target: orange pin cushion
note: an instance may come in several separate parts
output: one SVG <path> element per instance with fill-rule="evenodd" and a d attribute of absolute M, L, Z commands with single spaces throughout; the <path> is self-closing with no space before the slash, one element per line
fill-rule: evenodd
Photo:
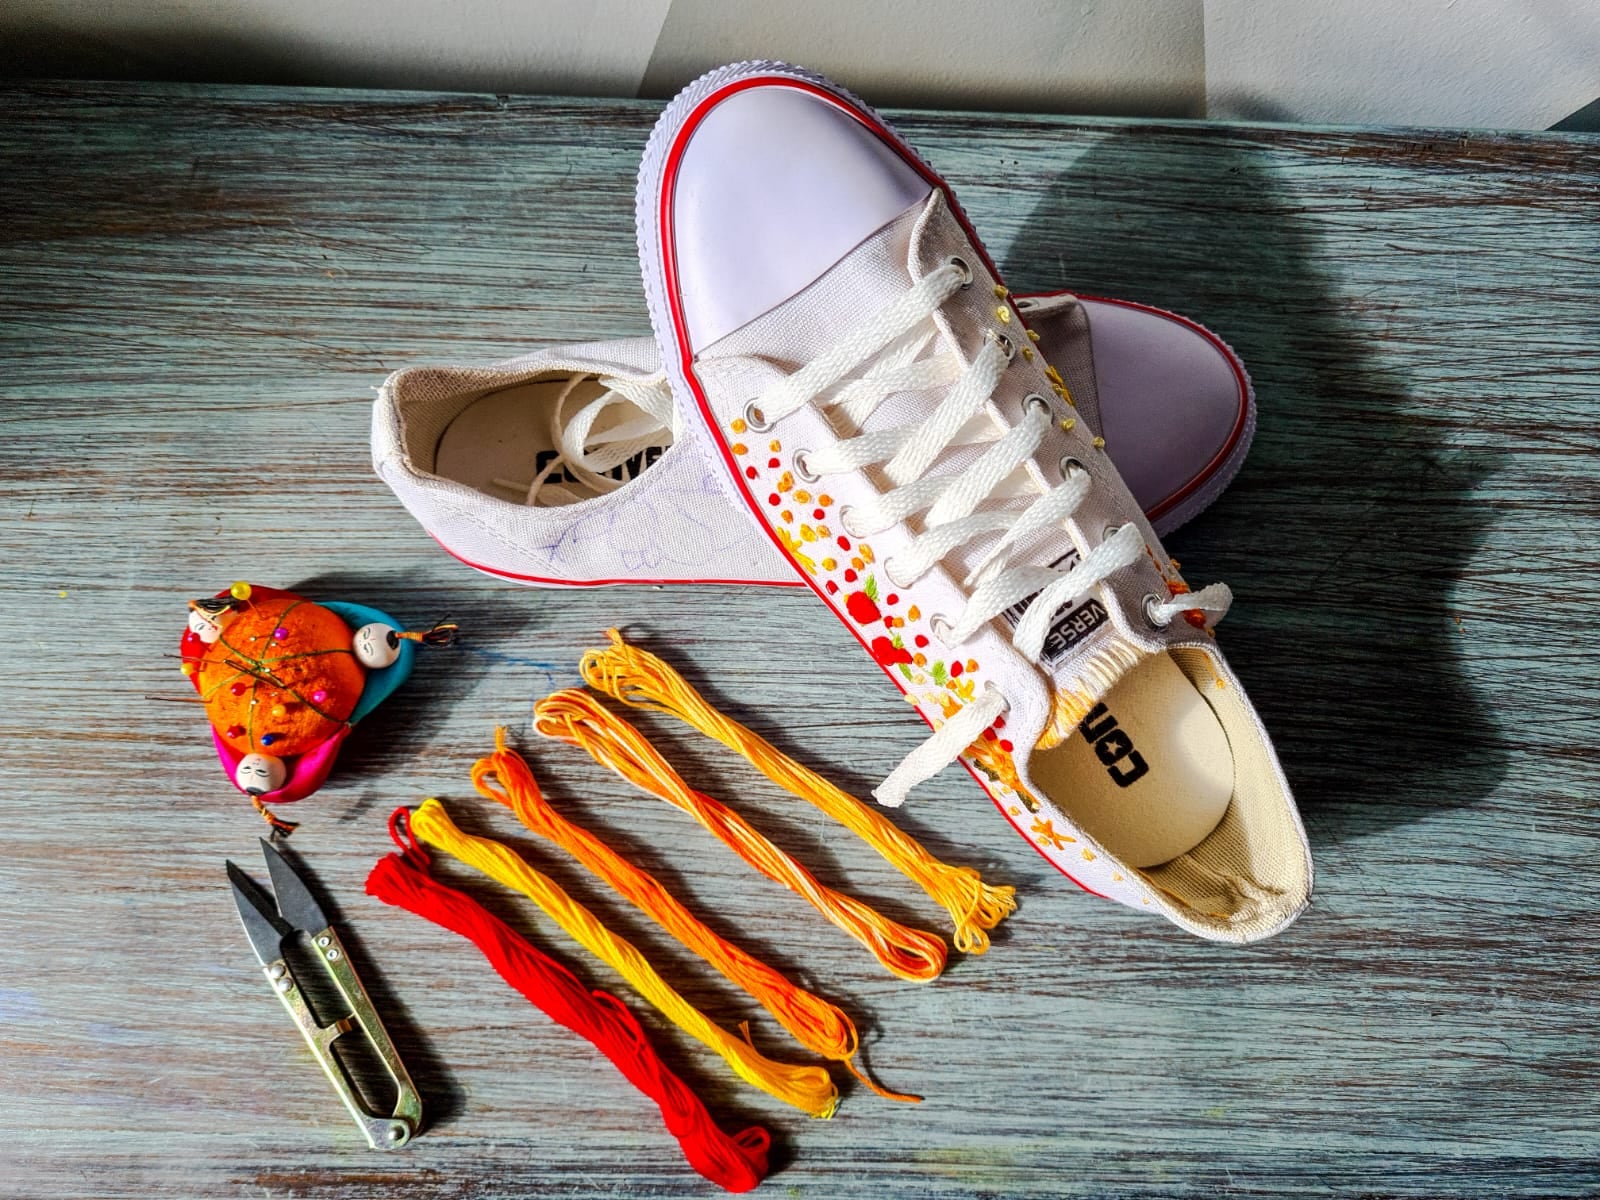
<path fill-rule="evenodd" d="M 348 720 L 362 694 L 366 672 L 352 651 L 352 632 L 348 624 L 326 607 L 283 593 L 255 601 L 237 613 L 217 640 L 205 648 L 196 679 L 210 722 L 235 750 L 245 753 L 266 753 L 281 758 L 299 755 L 326 741 Z"/>

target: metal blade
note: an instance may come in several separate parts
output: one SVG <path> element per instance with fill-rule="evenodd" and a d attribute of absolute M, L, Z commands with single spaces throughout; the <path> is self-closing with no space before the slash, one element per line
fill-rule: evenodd
<path fill-rule="evenodd" d="M 278 912 L 294 927 L 309 933 L 317 933 L 329 927 L 330 923 L 305 883 L 271 843 L 263 837 L 261 845 L 277 899 Z"/>
<path fill-rule="evenodd" d="M 281 942 L 294 931 L 279 915 L 273 898 L 231 861 L 226 861 L 226 867 L 240 917 L 253 948 L 259 959 L 264 966 L 281 957 Z"/>

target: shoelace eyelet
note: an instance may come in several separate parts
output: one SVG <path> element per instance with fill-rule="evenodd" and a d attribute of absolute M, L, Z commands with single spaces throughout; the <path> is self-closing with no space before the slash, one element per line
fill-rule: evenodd
<path fill-rule="evenodd" d="M 952 647 L 948 635 L 952 626 L 944 614 L 932 614 L 929 618 L 929 627 L 936 639 L 947 648 Z"/>
<path fill-rule="evenodd" d="M 764 432 L 770 428 L 756 402 L 752 400 L 747 403 L 744 410 L 744 417 L 747 427 L 751 430 L 757 432 Z"/>
<path fill-rule="evenodd" d="M 840 525 L 850 537 L 858 539 L 864 536 L 854 525 L 851 519 L 853 511 L 853 506 L 845 505 L 839 509 L 838 520 Z"/>
<path fill-rule="evenodd" d="M 971 286 L 974 276 L 969 264 L 962 258 L 958 256 L 951 256 L 946 259 L 946 264 L 958 268 L 961 273 L 962 280 L 960 287 L 965 289 Z"/>
<path fill-rule="evenodd" d="M 1014 358 L 1016 350 L 1015 343 L 1006 335 L 991 329 L 985 331 L 985 338 L 1000 348 L 1008 363 Z"/>
<path fill-rule="evenodd" d="M 1102 531 L 1102 542 L 1108 541 L 1121 532 L 1123 526 L 1115 524 L 1107 524 Z"/>
<path fill-rule="evenodd" d="M 1146 621 L 1153 629 L 1160 630 L 1167 628 L 1171 622 L 1170 616 L 1163 619 L 1157 613 L 1157 609 L 1163 602 L 1162 598 L 1156 593 L 1147 593 L 1143 600 L 1143 608 Z"/>
<path fill-rule="evenodd" d="M 1059 466 L 1060 472 L 1064 481 L 1070 478 L 1073 469 L 1086 473 L 1087 469 L 1075 456 L 1065 455 L 1060 459 Z"/>
<path fill-rule="evenodd" d="M 1035 392 L 1025 396 L 1022 402 L 1024 407 L 1036 409 L 1049 417 L 1053 417 L 1053 412 L 1047 399 L 1042 395 Z"/>
<path fill-rule="evenodd" d="M 818 483 L 821 477 L 808 469 L 805 464 L 806 456 L 808 452 L 804 450 L 797 450 L 792 457 L 792 468 L 797 477 L 807 483 Z"/>

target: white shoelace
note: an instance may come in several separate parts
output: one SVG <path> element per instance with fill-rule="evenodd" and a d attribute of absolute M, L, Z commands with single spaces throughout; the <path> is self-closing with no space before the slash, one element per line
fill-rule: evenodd
<path fill-rule="evenodd" d="M 663 374 L 635 380 L 577 374 L 570 379 L 552 407 L 549 424 L 551 441 L 558 452 L 529 482 L 495 478 L 493 484 L 523 494 L 523 504 L 571 504 L 586 497 L 550 480 L 563 468 L 592 495 L 611 492 L 625 483 L 608 473 L 638 454 L 670 446 L 674 440 L 675 412 L 670 389 Z M 594 378 L 606 391 L 567 417 L 568 400 L 578 386 Z M 602 433 L 594 434 L 594 426 L 606 409 L 622 403 L 638 411 Z"/>
<path fill-rule="evenodd" d="M 984 412 L 1013 353 L 1005 339 L 992 336 L 964 368 L 951 350 L 921 358 L 938 332 L 927 324 L 934 312 L 972 279 L 967 265 L 953 258 L 904 292 L 818 357 L 767 390 L 748 407 L 747 420 L 760 429 L 815 401 L 832 413 L 839 429 L 858 429 L 883 401 L 896 392 L 948 386 L 949 390 L 930 416 L 913 424 L 852 436 L 795 460 L 798 471 L 817 478 L 877 465 L 891 488 L 839 515 L 851 536 L 872 536 L 920 513 L 922 532 L 883 568 L 896 587 L 908 587 L 953 551 L 986 534 L 1002 534 L 962 581 L 968 600 L 954 623 L 933 617 L 934 632 L 947 647 L 959 646 L 999 614 L 1033 597 L 1012 633 L 1013 646 L 1031 663 L 1038 663 L 1055 614 L 1144 553 L 1144 541 L 1136 525 L 1125 524 L 1066 569 L 1009 561 L 1028 535 L 1058 525 L 1076 511 L 1090 491 L 1090 476 L 1070 461 L 1065 482 L 1048 489 L 1026 475 L 1036 497 L 1022 512 L 977 510 L 1035 454 L 1054 418 L 1044 398 L 1025 406 L 1021 423 L 1001 433 Z M 911 789 L 956 760 L 1009 705 L 1004 695 L 991 684 L 901 762 L 873 793 L 881 804 L 898 807 Z M 1146 616 L 1160 626 L 1184 612 L 1200 609 L 1213 622 L 1225 613 L 1232 597 L 1225 585 L 1218 584 L 1168 600 L 1146 599 Z M 927 470 L 953 445 L 984 446 L 973 462 L 956 472 L 929 477 Z M 845 377 L 869 359 L 872 364 L 854 380 Z"/>

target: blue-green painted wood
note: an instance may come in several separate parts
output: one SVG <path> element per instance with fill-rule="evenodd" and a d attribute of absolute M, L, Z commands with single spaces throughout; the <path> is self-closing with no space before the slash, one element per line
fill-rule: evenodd
<path fill-rule="evenodd" d="M 440 553 L 368 471 L 365 427 L 373 386 L 399 364 L 498 357 L 541 342 L 644 332 L 632 250 L 632 172 L 656 108 L 645 103 L 71 84 L 0 92 L 0 753 L 3 757 L 0 1177 L 8 1195 L 418 1197 L 706 1194 L 644 1102 L 590 1052 L 503 988 L 466 944 L 361 895 L 391 805 L 437 793 L 468 826 L 506 836 L 639 943 L 720 1020 L 750 1019 L 759 1045 L 789 1051 L 770 1021 L 571 866 L 472 797 L 465 773 L 498 722 L 523 728 L 531 698 L 575 680 L 576 655 L 615 622 L 664 647 L 719 699 L 805 758 L 864 790 L 923 734 L 842 631 L 803 596 L 748 589 L 521 592 L 472 574 Z M 630 794 L 562 748 L 532 748 L 556 803 L 661 873 L 696 907 L 857 1015 L 882 1080 L 928 1097 L 912 1109 L 852 1089 L 838 1118 L 815 1123 L 730 1082 L 717 1062 L 646 1014 L 670 1055 L 730 1126 L 754 1117 L 775 1130 L 783 1166 L 765 1190 L 795 1196 L 1587 1196 L 1600 1192 L 1595 876 L 1600 840 L 1600 660 L 1592 600 L 1600 526 L 1600 143 L 1577 136 L 1319 130 L 917 113 L 901 128 L 956 185 L 1014 286 L 1129 296 L 1195 315 L 1231 341 L 1253 369 L 1261 404 L 1257 447 L 1230 495 L 1170 544 L 1195 580 L 1228 579 L 1239 597 L 1223 640 L 1276 735 L 1318 858 L 1316 906 L 1281 939 L 1244 950 L 1218 948 L 1071 890 L 1000 823 L 964 775 L 941 777 L 898 818 L 936 850 L 1019 886 L 1024 904 L 992 950 L 925 988 L 897 982 L 784 893 L 750 878 L 679 813 Z M 296 847 L 328 887 L 430 1105 L 433 1128 L 399 1156 L 368 1152 L 259 978 L 222 879 L 223 855 L 250 862 L 260 822 L 221 782 L 197 713 L 143 698 L 185 694 L 171 659 L 184 600 L 239 577 L 370 603 L 418 625 L 451 615 L 471 632 L 460 651 L 426 655 L 408 686 L 355 733 L 335 783 L 297 809 Z M 817 815 L 666 722 L 644 722 L 700 784 L 734 803 L 818 872 L 913 922 L 942 929 L 919 894 Z M 491 885 L 445 869 L 599 986 L 625 987 Z"/>

